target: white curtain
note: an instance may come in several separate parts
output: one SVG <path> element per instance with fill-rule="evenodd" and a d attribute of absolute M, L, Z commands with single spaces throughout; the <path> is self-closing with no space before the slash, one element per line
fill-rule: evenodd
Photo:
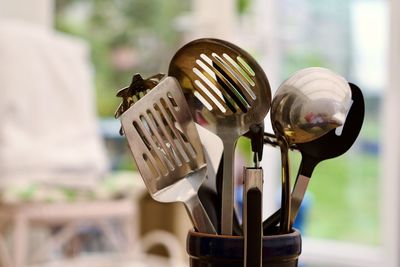
<path fill-rule="evenodd" d="M 107 162 L 101 140 L 97 131 L 92 73 L 88 58 L 88 47 L 83 41 L 54 32 L 46 28 L 20 21 L 2 20 L 0 24 L 0 186 L 4 185 L 25 183 L 34 181 L 72 186 L 85 186 L 94 185 L 97 179 L 107 171 Z"/>

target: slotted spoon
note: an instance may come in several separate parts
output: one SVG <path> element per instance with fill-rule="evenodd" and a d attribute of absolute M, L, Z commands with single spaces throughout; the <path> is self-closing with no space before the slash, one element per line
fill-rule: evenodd
<path fill-rule="evenodd" d="M 212 224 L 197 195 L 198 190 L 206 176 L 207 167 L 202 147 L 196 127 L 178 82 L 173 77 L 167 77 L 125 112 L 121 116 L 121 123 L 132 153 L 142 177 L 150 194 L 158 202 L 183 202 L 195 228 L 200 232 L 216 234 L 215 228 Z"/>
<path fill-rule="evenodd" d="M 224 145 L 223 166 L 221 229 L 222 234 L 231 235 L 232 229 L 234 198 L 234 183 L 233 179 L 234 161 L 234 151 L 237 140 L 240 136 L 249 131 L 249 127 L 253 124 L 262 123 L 270 107 L 271 97 L 270 88 L 267 77 L 256 61 L 246 52 L 237 46 L 222 40 L 208 38 L 195 40 L 187 44 L 177 51 L 170 63 L 168 74 L 177 78 L 182 88 L 196 122 L 215 133 L 222 139 Z"/>

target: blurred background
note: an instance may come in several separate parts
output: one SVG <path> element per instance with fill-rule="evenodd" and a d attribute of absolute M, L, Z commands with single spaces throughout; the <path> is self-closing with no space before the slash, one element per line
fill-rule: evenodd
<path fill-rule="evenodd" d="M 398 131 L 400 54 L 400 5 L 394 0 L 173 0 L 112 0 L 60 0 L 14 1 L 0 0 L 0 118 L 0 195 L 0 266 L 49 266 L 56 263 L 86 260 L 83 266 L 161 266 L 187 266 L 184 246 L 186 231 L 191 227 L 181 205 L 160 205 L 151 201 L 138 174 L 124 138 L 118 135 L 119 122 L 112 117 L 121 99 L 115 97 L 116 91 L 129 85 L 133 73 L 141 73 L 143 77 L 167 72 L 169 62 L 176 50 L 192 39 L 203 37 L 217 37 L 237 44 L 252 54 L 265 70 L 273 91 L 297 69 L 314 66 L 330 68 L 361 88 L 366 102 L 366 115 L 363 128 L 355 145 L 344 156 L 318 164 L 311 181 L 301 226 L 303 238 L 302 265 L 311 267 L 368 266 L 400 267 L 399 197 L 400 193 L 398 157 L 400 149 Z M 263 163 L 265 178 L 264 201 L 264 219 L 278 207 L 279 177 L 279 150 L 266 147 Z M 291 153 L 293 173 L 297 173 L 300 154 Z M 250 145 L 245 141 L 241 141 L 240 148 Z M 105 265 L 108 259 L 113 265 Z M 268 117 L 266 123 L 271 131 Z"/>

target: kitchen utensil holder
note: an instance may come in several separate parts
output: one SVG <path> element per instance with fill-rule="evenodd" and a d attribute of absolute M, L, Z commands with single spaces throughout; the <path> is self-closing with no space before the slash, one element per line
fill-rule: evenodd
<path fill-rule="evenodd" d="M 211 235 L 192 231 L 188 232 L 187 241 L 187 250 L 189 257 L 190 267 L 242 267 L 244 255 L 243 242 L 243 236 Z M 290 234 L 280 234 L 265 236 L 263 238 L 263 257 L 262 266 L 275 267 L 297 267 L 298 263 L 298 258 L 301 253 L 301 236 L 298 230 L 294 229 Z"/>

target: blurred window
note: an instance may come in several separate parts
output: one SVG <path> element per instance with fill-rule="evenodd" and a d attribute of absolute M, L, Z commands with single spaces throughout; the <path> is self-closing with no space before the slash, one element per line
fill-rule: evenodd
<path fill-rule="evenodd" d="M 366 113 L 363 128 L 355 145 L 344 155 L 335 159 L 325 161 L 318 165 L 311 180 L 309 191 L 312 198 L 310 215 L 305 230 L 305 235 L 318 238 L 350 241 L 372 245 L 380 245 L 379 220 L 379 174 L 380 132 L 382 128 L 380 120 L 380 110 L 382 95 L 386 82 L 387 69 L 386 65 L 387 29 L 387 18 L 386 1 L 357 0 L 349 1 L 326 0 L 322 1 L 302 0 L 303 1 L 286 0 L 279 2 L 279 18 L 282 35 L 280 41 L 282 49 L 281 80 L 285 79 L 297 70 L 311 66 L 328 67 L 362 88 L 366 103 Z M 300 155 L 294 155 L 294 163 L 299 160 Z M 292 172 L 293 177 L 297 172 L 297 165 Z"/>
<path fill-rule="evenodd" d="M 323 162 L 317 166 L 310 183 L 311 209 L 305 225 L 304 236 L 319 240 L 339 241 L 377 249 L 383 242 L 380 230 L 380 194 L 379 163 L 381 152 L 381 115 L 382 97 L 385 90 L 388 69 L 386 60 L 388 43 L 388 1 L 384 0 L 208 0 L 153 0 L 117 1 L 56 0 L 56 26 L 58 30 L 81 36 L 90 42 L 95 69 L 98 98 L 98 109 L 101 116 L 111 117 L 119 101 L 115 96 L 116 90 L 127 85 L 132 74 L 138 72 L 147 75 L 166 71 L 170 58 L 182 43 L 195 36 L 220 37 L 238 44 L 253 54 L 263 67 L 271 82 L 274 91 L 284 79 L 299 69 L 314 66 L 320 66 L 332 69 L 361 87 L 366 101 L 366 114 L 363 129 L 355 145 L 344 156 Z M 278 192 L 279 180 L 278 171 L 268 170 L 275 183 L 274 190 Z M 292 153 L 293 165 L 292 176 L 296 174 L 300 155 Z M 271 163 L 279 161 L 264 156 L 265 166 L 271 167 Z M 269 202 L 273 201 L 273 196 L 265 195 Z M 339 263 L 331 266 L 347 266 Z"/>

